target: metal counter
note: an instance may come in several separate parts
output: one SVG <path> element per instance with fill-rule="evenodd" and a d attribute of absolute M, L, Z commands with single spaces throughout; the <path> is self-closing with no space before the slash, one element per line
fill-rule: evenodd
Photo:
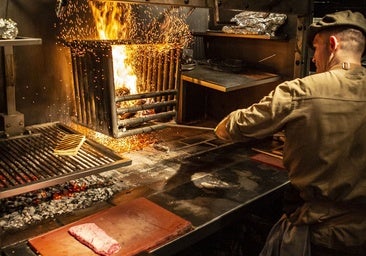
<path fill-rule="evenodd" d="M 42 228 L 55 229 L 60 225 L 65 225 L 79 219 L 102 210 L 139 197 L 144 197 L 175 214 L 192 223 L 193 230 L 151 251 L 152 255 L 173 255 L 223 228 L 240 220 L 243 215 L 255 204 L 260 204 L 264 211 L 272 211 L 271 207 L 265 199 L 281 193 L 288 183 L 287 172 L 282 169 L 254 160 L 250 157 L 258 154 L 251 149 L 253 144 L 223 143 L 216 138 L 214 134 L 206 131 L 189 129 L 182 129 L 178 132 L 176 128 L 168 128 L 161 133 L 162 137 L 158 145 L 160 150 L 146 149 L 126 154 L 125 156 L 132 160 L 132 164 L 124 167 L 118 171 L 125 186 L 131 188 L 121 192 L 109 201 L 91 208 L 87 213 L 84 209 L 81 215 L 76 214 L 56 217 L 52 223 L 45 223 Z M 3 248 L 2 255 L 13 255 L 32 256 L 37 255 L 29 248 L 26 237 L 22 242 Z M 37 230 L 41 234 L 47 232 L 38 227 L 31 230 Z M 255 141 L 254 146 L 260 143 Z"/>
<path fill-rule="evenodd" d="M 186 162 L 182 164 L 176 176 L 171 180 L 192 174 L 192 180 L 176 187 L 152 195 L 147 198 L 152 201 L 191 222 L 194 226 L 194 230 L 179 238 L 153 251 L 153 255 L 172 255 L 180 249 L 188 246 L 214 233 L 228 225 L 234 223 L 239 220 L 246 211 L 254 204 L 276 193 L 280 193 L 288 183 L 287 173 L 285 170 L 279 169 L 254 161 L 250 158 L 252 151 L 244 145 L 235 144 L 233 145 L 192 157 Z M 267 208 L 264 204 L 263 209 Z"/>

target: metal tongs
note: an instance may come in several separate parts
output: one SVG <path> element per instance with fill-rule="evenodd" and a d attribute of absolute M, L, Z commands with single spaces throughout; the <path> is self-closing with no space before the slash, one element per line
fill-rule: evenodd
<path fill-rule="evenodd" d="M 167 127 L 172 127 L 183 128 L 196 129 L 201 130 L 214 131 L 215 128 L 199 126 L 189 125 L 178 124 L 174 122 L 155 122 L 157 123 Z"/>

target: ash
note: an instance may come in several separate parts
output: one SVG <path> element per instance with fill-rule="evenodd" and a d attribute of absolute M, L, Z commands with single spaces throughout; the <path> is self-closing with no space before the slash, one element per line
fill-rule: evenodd
<path fill-rule="evenodd" d="M 74 180 L 58 185 L 12 197 L 0 200 L 0 227 L 3 231 L 23 229 L 30 225 L 35 224 L 62 214 L 69 213 L 75 210 L 89 207 L 97 202 L 105 201 L 112 197 L 115 193 L 121 191 L 123 187 L 122 183 L 118 178 L 118 174 L 111 171 Z"/>

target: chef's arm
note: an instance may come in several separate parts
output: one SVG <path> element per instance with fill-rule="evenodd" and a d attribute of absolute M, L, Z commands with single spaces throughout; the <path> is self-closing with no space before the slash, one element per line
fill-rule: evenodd
<path fill-rule="evenodd" d="M 286 121 L 290 119 L 290 114 L 292 110 L 292 98 L 291 91 L 287 83 L 283 83 L 276 87 L 276 89 L 263 98 L 260 102 L 254 104 L 247 108 L 237 110 L 232 112 L 227 116 L 216 126 L 215 131 L 217 137 L 223 140 L 227 140 L 245 142 L 254 139 L 261 139 L 270 136 L 279 131 L 282 130 Z"/>
<path fill-rule="evenodd" d="M 233 132 L 234 130 L 239 129 L 241 129 L 237 127 L 233 128 L 232 125 L 236 125 L 236 122 L 233 122 L 232 117 L 233 119 L 232 114 L 236 112 L 233 112 L 230 114 L 221 121 L 220 122 L 216 127 L 214 131 L 217 137 L 220 139 L 227 141 L 236 141 L 245 142 L 250 140 L 253 138 L 248 137 L 241 133 L 237 131 Z M 234 133 L 229 133 L 232 132 Z"/>

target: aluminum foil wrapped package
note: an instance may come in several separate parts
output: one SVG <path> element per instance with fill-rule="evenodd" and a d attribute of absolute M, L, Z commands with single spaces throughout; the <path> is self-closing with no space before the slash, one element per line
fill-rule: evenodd
<path fill-rule="evenodd" d="M 17 23 L 10 19 L 6 19 L 0 18 L 0 39 L 14 39 L 17 37 L 18 33 Z"/>
<path fill-rule="evenodd" d="M 274 36 L 279 27 L 284 24 L 288 16 L 285 14 L 272 13 L 264 12 L 244 11 L 234 16 L 230 21 L 236 23 L 236 25 L 230 26 L 224 26 L 222 30 L 227 33 L 245 34 L 249 34 L 264 35 Z"/>

